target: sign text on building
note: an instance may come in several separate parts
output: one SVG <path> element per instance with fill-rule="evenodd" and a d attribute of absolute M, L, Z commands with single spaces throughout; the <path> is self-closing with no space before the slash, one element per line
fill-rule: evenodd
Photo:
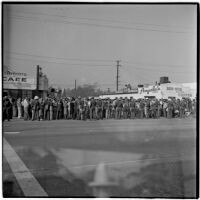
<path fill-rule="evenodd" d="M 6 71 L 8 72 L 4 72 L 3 79 L 3 88 L 6 89 L 18 89 L 35 90 L 36 88 L 36 82 L 34 78 L 29 77 L 24 73 L 20 73 L 12 72 Z"/>

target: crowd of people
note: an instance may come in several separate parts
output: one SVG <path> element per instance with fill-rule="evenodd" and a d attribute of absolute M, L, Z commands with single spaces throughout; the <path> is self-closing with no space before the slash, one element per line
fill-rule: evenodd
<path fill-rule="evenodd" d="M 62 120 L 60 119 L 69 120 L 71 119 L 76 120 L 86 120 L 115 119 L 157 118 L 163 117 L 166 118 L 183 118 L 196 113 L 196 99 L 192 100 L 188 98 L 178 99 L 148 99 L 120 98 L 111 99 L 109 98 L 103 99 L 91 97 L 91 98 L 72 97 L 62 98 L 57 98 L 47 97 L 44 99 L 37 96 L 33 98 L 29 98 L 27 97 L 23 99 L 20 98 L 16 99 L 7 96 L 3 98 L 3 120 L 8 120 L 8 121 L 14 117 L 22 118 L 25 120 L 36 120 L 40 121 L 45 120 Z"/>

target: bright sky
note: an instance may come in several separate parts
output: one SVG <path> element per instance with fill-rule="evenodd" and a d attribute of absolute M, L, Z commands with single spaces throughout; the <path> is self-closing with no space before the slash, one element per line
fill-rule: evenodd
<path fill-rule="evenodd" d="M 146 4 L 114 5 L 93 5 L 63 4 L 46 5 L 37 4 L 15 5 L 4 5 L 4 64 L 11 67 L 14 71 L 27 73 L 34 77 L 37 63 L 43 68 L 43 72 L 47 75 L 51 84 L 56 84 L 62 88 L 73 87 L 75 78 L 78 85 L 97 82 L 100 88 L 105 89 L 109 88 L 116 90 L 116 61 L 121 59 L 121 66 L 119 71 L 120 89 L 126 84 L 136 85 L 140 83 L 154 83 L 159 80 L 159 76 L 168 76 L 171 82 L 196 82 L 196 57 L 197 53 L 196 18 L 196 5 L 188 4 L 190 5 L 150 5 Z"/>

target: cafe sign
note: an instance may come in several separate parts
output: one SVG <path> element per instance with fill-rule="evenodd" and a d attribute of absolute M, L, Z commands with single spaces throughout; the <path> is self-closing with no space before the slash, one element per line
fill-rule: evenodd
<path fill-rule="evenodd" d="M 6 89 L 18 89 L 35 90 L 36 88 L 36 82 L 35 78 L 29 77 L 25 73 L 21 73 L 6 71 L 3 75 L 3 88 Z"/>

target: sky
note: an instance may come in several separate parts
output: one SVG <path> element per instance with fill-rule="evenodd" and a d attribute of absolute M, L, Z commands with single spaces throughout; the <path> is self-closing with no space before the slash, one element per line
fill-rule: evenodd
<path fill-rule="evenodd" d="M 47 75 L 50 85 L 56 85 L 62 88 L 73 88 L 76 79 L 77 85 L 90 84 L 97 83 L 101 89 L 107 89 L 116 90 L 116 86 L 117 60 L 120 60 L 119 75 L 119 88 L 123 88 L 125 84 L 130 84 L 133 86 L 140 84 L 155 83 L 162 76 L 168 76 L 170 81 L 178 83 L 196 82 L 197 38 L 196 31 L 197 27 L 196 14 L 196 5 L 188 4 L 132 4 L 126 5 L 120 4 L 116 5 L 94 4 L 55 4 L 51 5 L 45 4 L 13 4 L 5 5 L 4 3 L 3 8 L 3 51 L 4 65 L 8 66 L 13 71 L 26 73 L 32 76 L 36 76 L 36 64 L 42 67 L 43 73 Z"/>

